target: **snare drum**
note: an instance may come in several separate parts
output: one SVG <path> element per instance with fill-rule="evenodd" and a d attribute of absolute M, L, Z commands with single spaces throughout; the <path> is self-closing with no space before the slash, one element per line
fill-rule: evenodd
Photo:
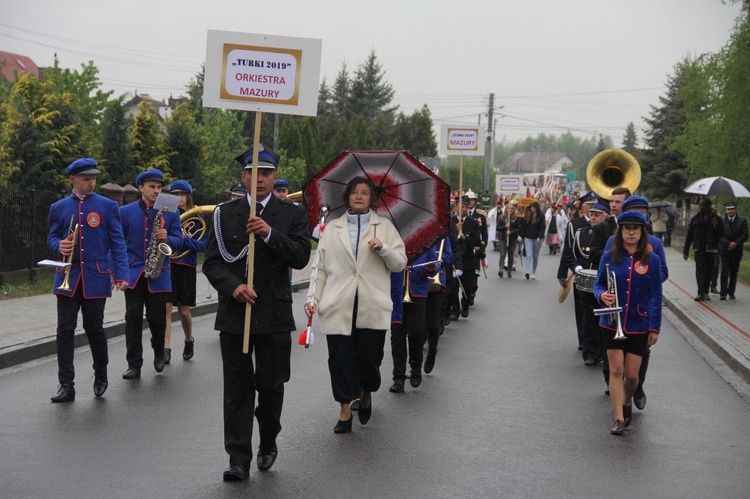
<path fill-rule="evenodd" d="M 594 291 L 594 287 L 597 277 L 597 270 L 591 269 L 585 269 L 576 274 L 575 280 L 575 288 L 581 291 L 593 293 Z"/>

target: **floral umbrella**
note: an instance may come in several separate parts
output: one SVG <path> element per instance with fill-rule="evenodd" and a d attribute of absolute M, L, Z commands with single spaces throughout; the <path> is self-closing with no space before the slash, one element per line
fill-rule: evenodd
<path fill-rule="evenodd" d="M 379 202 L 377 213 L 391 220 L 404 241 L 408 259 L 412 261 L 426 251 L 449 232 L 449 210 L 450 186 L 406 151 L 344 151 L 303 186 L 303 195 L 311 228 L 318 226 L 320 206 L 328 206 L 328 222 L 344 214 L 347 208 L 342 197 L 347 184 L 355 176 L 366 176 L 376 185 Z"/>

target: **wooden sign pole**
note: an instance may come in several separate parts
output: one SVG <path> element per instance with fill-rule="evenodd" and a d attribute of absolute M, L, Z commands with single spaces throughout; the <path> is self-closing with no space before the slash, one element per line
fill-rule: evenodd
<path fill-rule="evenodd" d="M 250 207 L 250 217 L 256 217 L 257 195 L 258 161 L 259 156 L 260 136 L 262 112 L 256 110 L 256 114 L 253 145 L 253 153 L 250 196 L 251 200 Z M 247 286 L 251 291 L 253 288 L 255 246 L 255 234 L 250 234 L 248 242 L 247 265 Z M 252 306 L 248 301 L 246 304 L 245 315 L 243 341 L 243 353 L 249 354 L 250 331 Z"/>

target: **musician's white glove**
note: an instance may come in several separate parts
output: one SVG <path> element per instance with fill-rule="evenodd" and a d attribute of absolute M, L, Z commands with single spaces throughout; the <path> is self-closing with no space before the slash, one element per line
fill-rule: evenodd
<path fill-rule="evenodd" d="M 579 265 L 575 268 L 574 272 L 576 275 L 580 273 L 583 269 L 583 267 Z"/>
<path fill-rule="evenodd" d="M 453 271 L 453 278 L 458 278 L 462 276 L 463 275 L 463 271 L 459 269 L 457 269 Z"/>

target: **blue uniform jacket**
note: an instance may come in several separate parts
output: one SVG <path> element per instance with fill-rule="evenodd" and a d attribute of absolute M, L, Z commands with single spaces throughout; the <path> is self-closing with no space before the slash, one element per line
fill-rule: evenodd
<path fill-rule="evenodd" d="M 441 265 L 437 265 L 436 271 L 431 273 L 427 273 L 427 266 L 421 265 L 410 270 L 409 281 L 409 293 L 412 298 L 427 298 L 429 279 L 438 273 Z M 437 250 L 434 246 L 411 263 L 412 266 L 437 260 Z"/>
<path fill-rule="evenodd" d="M 664 248 L 663 243 L 660 239 L 650 234 L 648 236 L 649 250 L 659 256 L 661 263 L 662 283 L 668 279 L 668 270 L 667 261 Z M 604 252 L 608 252 L 611 248 L 614 240 L 614 236 L 610 236 L 606 244 Z"/>
<path fill-rule="evenodd" d="M 606 263 L 610 264 L 609 271 L 615 273 L 617 282 L 618 301 L 623 310 L 620 314 L 623 332 L 630 334 L 643 334 L 651 332 L 660 332 L 662 313 L 662 288 L 661 261 L 657 254 L 651 253 L 648 264 L 643 266 L 625 251 L 621 263 L 612 262 L 609 252 L 605 251 L 601 259 L 596 282 L 594 288 L 594 293 L 598 300 L 607 289 Z M 614 322 L 610 325 L 607 314 L 600 317 L 600 326 L 606 329 L 615 330 L 616 326 Z"/>
<path fill-rule="evenodd" d="M 183 256 L 177 259 L 172 258 L 172 265 L 181 265 L 196 268 L 198 260 L 197 257 L 197 252 L 205 252 L 207 247 L 207 238 L 200 240 L 195 239 L 186 235 L 182 235 L 183 245 L 183 251 L 186 249 L 190 250 Z M 180 210 L 181 215 L 185 210 Z"/>
<path fill-rule="evenodd" d="M 403 315 L 404 281 L 403 283 L 404 275 L 404 272 L 391 272 L 391 298 L 393 305 L 391 320 L 391 324 L 396 323 L 402 324 Z"/>
<path fill-rule="evenodd" d="M 111 297 L 111 276 L 117 281 L 128 282 L 127 257 L 118 206 L 116 202 L 93 192 L 81 201 L 77 195 L 73 194 L 51 205 L 49 214 L 50 230 L 48 236 L 48 246 L 52 252 L 59 255 L 59 243 L 68 236 L 70 225 L 71 215 L 74 215 L 74 225 L 79 223 L 79 232 L 73 256 L 69 279 L 70 291 L 64 291 L 57 289 L 62 283 L 64 278 L 62 268 L 58 268 L 54 278 L 53 290 L 54 294 L 72 296 L 81 282 L 83 286 L 83 295 L 86 299 Z"/>
<path fill-rule="evenodd" d="M 439 268 L 439 276 L 440 282 L 444 289 L 442 290 L 444 291 L 446 287 L 446 269 L 450 269 L 451 265 L 453 264 L 454 260 L 451 243 L 450 242 L 450 237 L 445 237 L 444 241 L 442 257 L 441 258 L 441 264 Z M 439 252 L 440 246 L 440 242 L 435 246 L 436 254 Z"/>
<path fill-rule="evenodd" d="M 127 255 L 129 266 L 129 278 L 130 290 L 135 287 L 144 269 L 146 255 L 151 235 L 151 230 L 156 213 L 152 207 L 147 209 L 141 200 L 120 207 L 120 213 L 127 249 Z M 168 235 L 168 244 L 174 253 L 183 247 L 181 228 L 178 213 L 167 212 L 163 218 L 163 227 L 167 229 Z M 150 292 L 171 292 L 171 285 L 170 258 L 165 258 L 160 275 L 155 279 L 148 279 L 148 288 Z"/>

